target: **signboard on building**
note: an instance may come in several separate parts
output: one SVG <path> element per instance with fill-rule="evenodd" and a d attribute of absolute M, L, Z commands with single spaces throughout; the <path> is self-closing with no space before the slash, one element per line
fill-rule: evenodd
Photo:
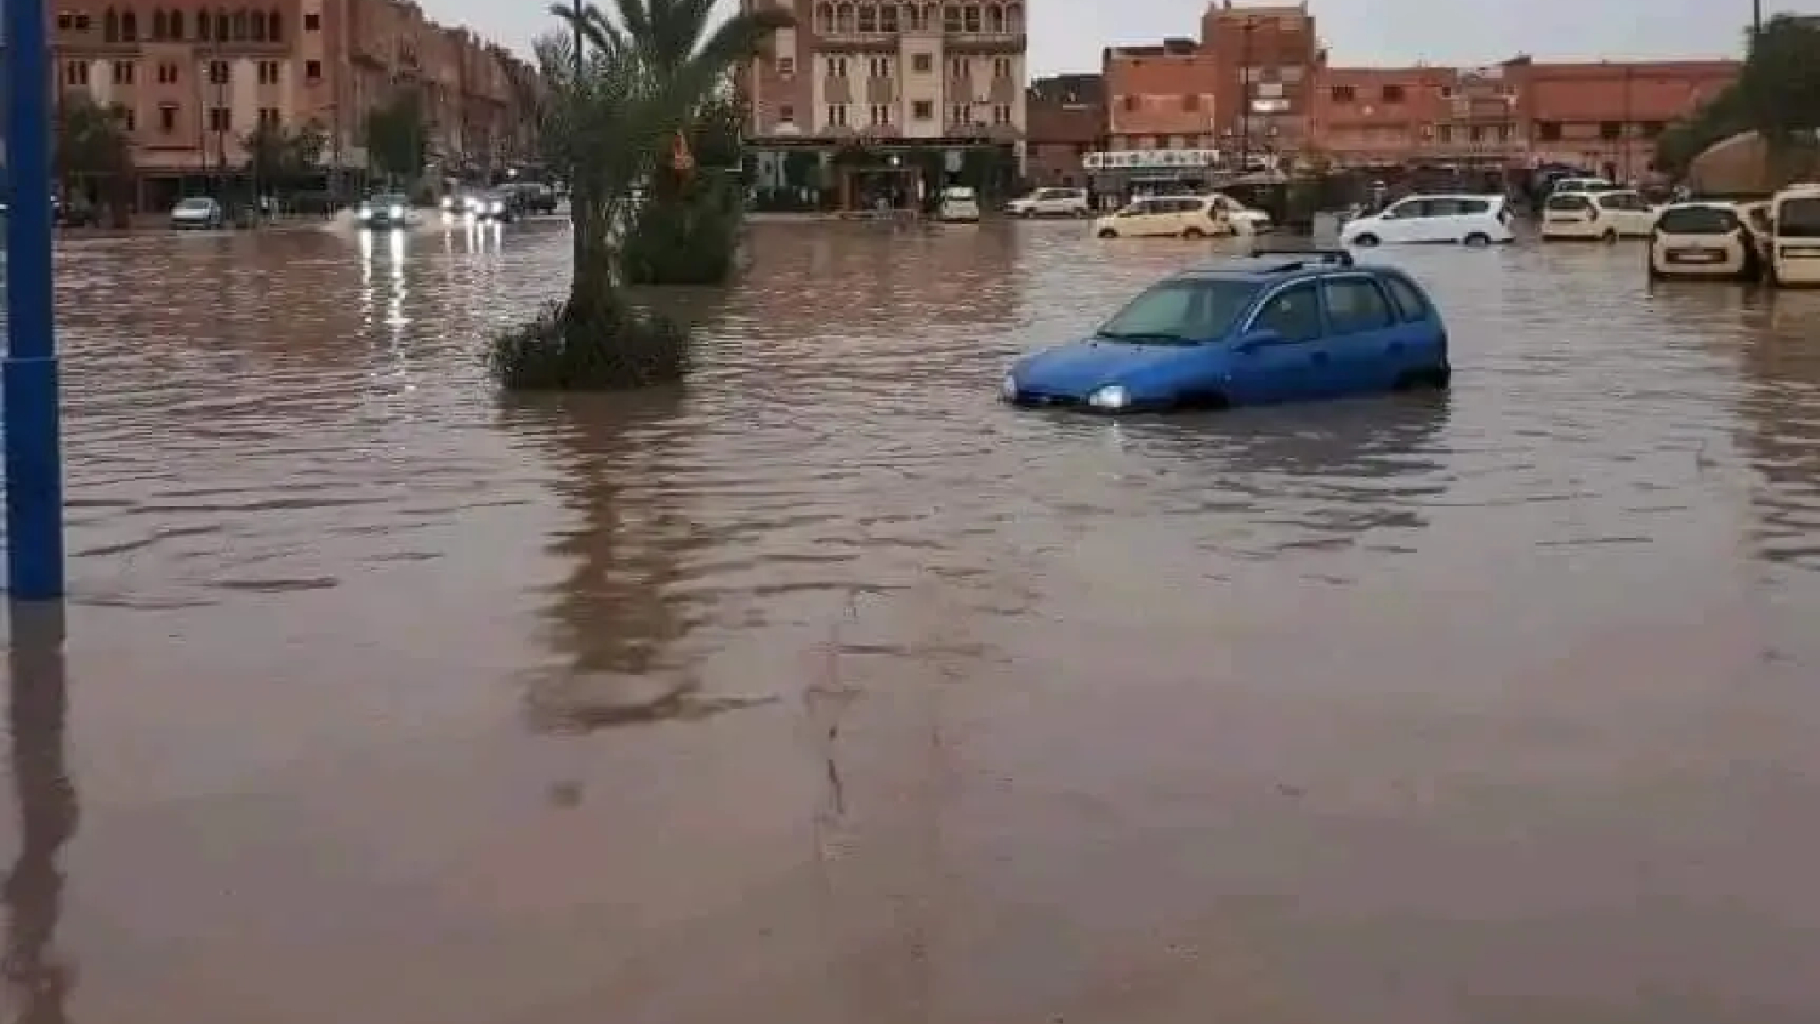
<path fill-rule="evenodd" d="M 1083 167 L 1090 172 L 1113 170 L 1151 171 L 1213 167 L 1222 164 L 1220 151 L 1216 150 L 1190 149 L 1167 149 L 1163 150 L 1132 150 L 1087 153 L 1082 160 Z"/>

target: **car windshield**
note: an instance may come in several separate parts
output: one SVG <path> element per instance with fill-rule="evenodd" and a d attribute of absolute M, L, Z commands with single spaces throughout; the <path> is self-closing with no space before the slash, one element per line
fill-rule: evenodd
<path fill-rule="evenodd" d="M 1703 206 L 1671 207 L 1658 218 L 1657 227 L 1662 233 L 1680 235 L 1722 235 L 1731 233 L 1739 227 L 1738 216 L 1732 211 L 1721 207 Z"/>
<path fill-rule="evenodd" d="M 1582 210 L 1587 208 L 1591 201 L 1583 194 L 1559 194 L 1550 197 L 1546 203 L 1546 208 L 1550 210 L 1565 211 Z"/>
<path fill-rule="evenodd" d="M 406 197 L 399 194 L 381 194 L 373 196 L 368 203 L 374 206 L 401 206 L 406 204 Z"/>
<path fill-rule="evenodd" d="M 1096 333 L 1101 339 L 1137 343 L 1192 343 L 1215 339 L 1225 334 L 1249 306 L 1258 289 L 1254 282 L 1228 279 L 1199 279 L 1168 282 L 1155 286 L 1141 294 L 1102 325 Z"/>
<path fill-rule="evenodd" d="M 212 208 L 213 201 L 206 198 L 191 198 L 182 200 L 175 209 L 183 212 L 203 212 Z"/>
<path fill-rule="evenodd" d="M 1820 197 L 1804 197 L 1785 200 L 1777 205 L 1774 218 L 1775 232 L 1778 237 L 1801 238 L 1820 238 Z"/>

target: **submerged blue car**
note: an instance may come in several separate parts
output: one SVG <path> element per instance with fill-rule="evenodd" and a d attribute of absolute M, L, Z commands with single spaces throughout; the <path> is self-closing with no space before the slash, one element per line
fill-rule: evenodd
<path fill-rule="evenodd" d="M 1445 389 L 1451 380 L 1447 331 L 1431 300 L 1409 276 L 1391 267 L 1357 265 L 1346 251 L 1264 252 L 1179 273 L 1145 290 L 1087 338 L 1022 358 L 1002 381 L 1001 398 L 1016 405 L 1083 408 L 1106 413 L 1215 408 L 1423 388 Z"/>

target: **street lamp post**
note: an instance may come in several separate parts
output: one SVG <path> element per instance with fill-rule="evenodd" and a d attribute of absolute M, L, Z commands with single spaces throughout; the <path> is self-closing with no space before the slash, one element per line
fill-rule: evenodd
<path fill-rule="evenodd" d="M 6 140 L 11 183 L 6 229 L 7 354 L 0 368 L 0 392 L 3 396 L 8 588 L 13 599 L 32 601 L 62 598 L 64 590 L 63 503 L 58 368 L 53 311 L 51 205 L 52 189 L 50 51 L 45 0 L 6 0 Z"/>

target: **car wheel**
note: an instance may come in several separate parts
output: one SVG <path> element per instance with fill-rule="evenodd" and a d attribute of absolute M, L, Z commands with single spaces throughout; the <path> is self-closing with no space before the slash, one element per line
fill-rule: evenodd
<path fill-rule="evenodd" d="M 1109 239 L 1118 237 L 1118 233 L 1113 229 L 1108 228 L 1098 231 L 1098 237 L 1102 239 Z"/>
<path fill-rule="evenodd" d="M 1205 237 L 1205 233 L 1200 229 L 1196 227 L 1190 227 L 1183 230 L 1181 237 L 1186 240 L 1197 240 Z"/>
<path fill-rule="evenodd" d="M 1354 244 L 1363 247 L 1374 247 L 1378 245 L 1380 241 L 1378 237 L 1374 234 L 1366 232 L 1355 237 Z"/>
<path fill-rule="evenodd" d="M 1607 244 L 1615 244 L 1619 239 L 1618 233 L 1613 229 L 1607 229 L 1600 237 L 1601 241 Z"/>
<path fill-rule="evenodd" d="M 1481 247 L 1489 245 L 1491 240 L 1487 234 L 1476 232 L 1467 235 L 1463 240 L 1463 244 L 1470 247 Z"/>

